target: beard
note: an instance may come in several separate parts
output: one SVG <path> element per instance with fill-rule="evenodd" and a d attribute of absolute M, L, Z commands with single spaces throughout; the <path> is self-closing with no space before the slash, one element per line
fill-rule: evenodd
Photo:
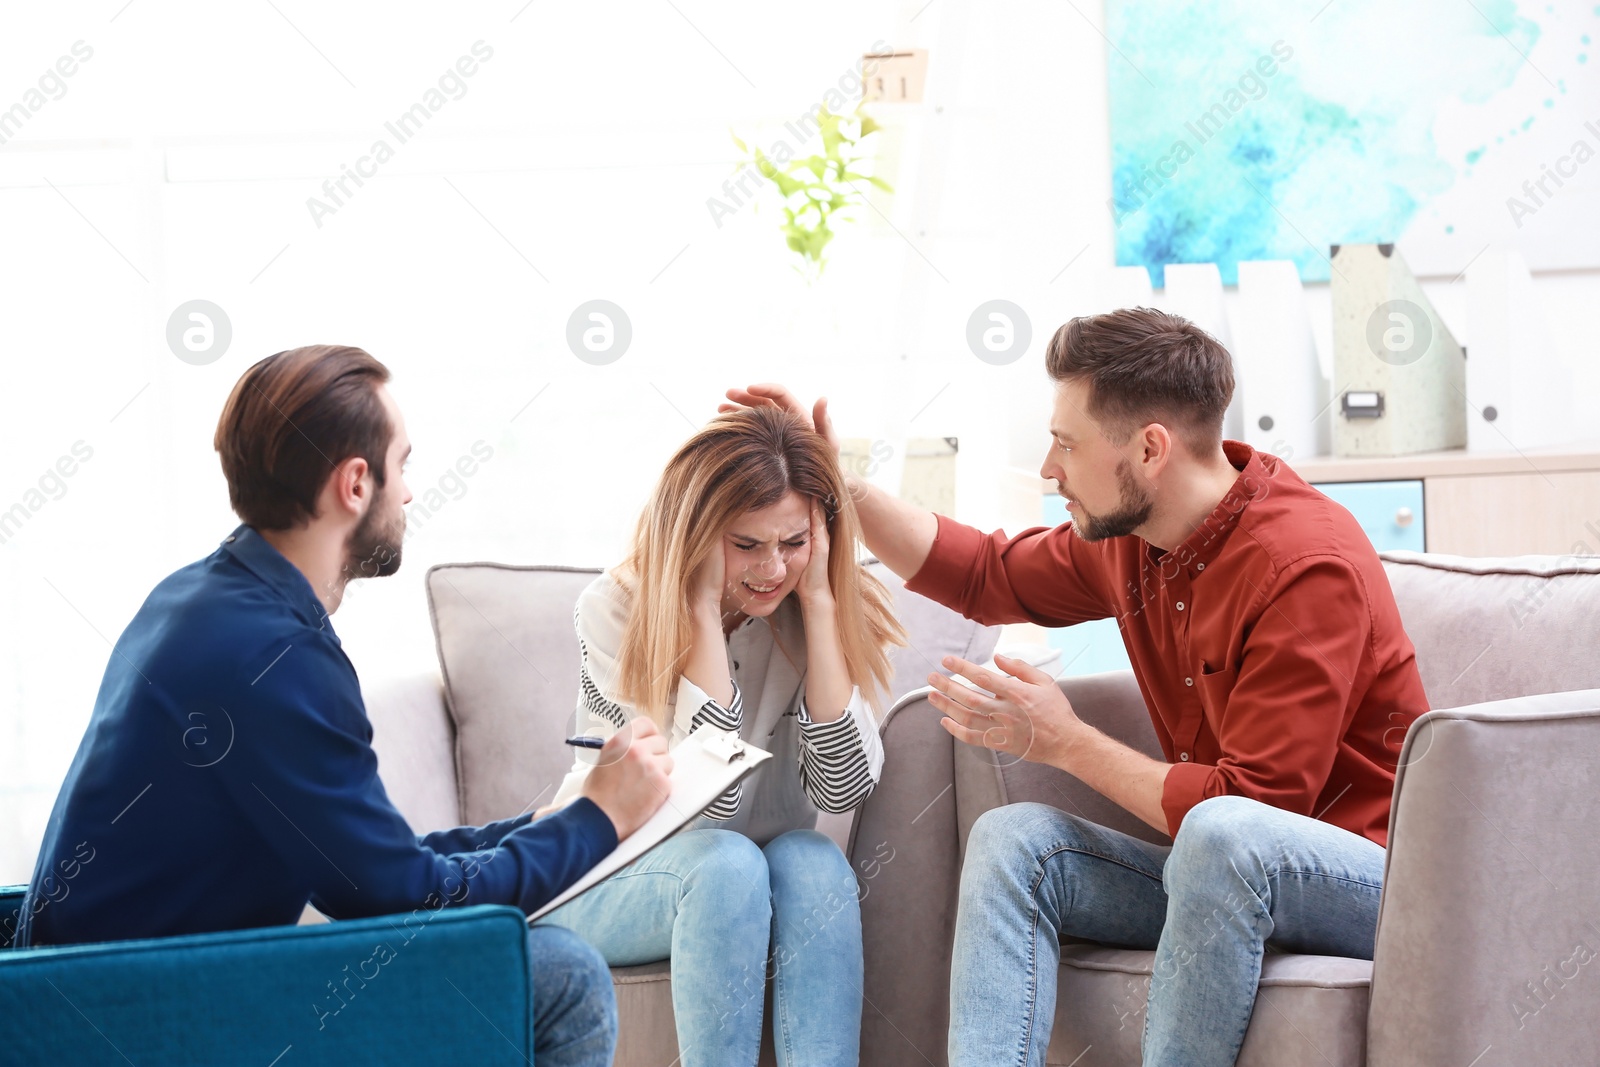
<path fill-rule="evenodd" d="M 406 517 L 402 510 L 392 518 L 386 518 L 388 491 L 382 490 L 347 539 L 344 570 L 348 579 L 389 576 L 397 572 L 401 563 Z"/>
<path fill-rule="evenodd" d="M 1148 520 L 1153 510 L 1153 498 L 1135 477 L 1130 463 L 1124 458 L 1119 464 L 1117 474 L 1121 500 L 1116 510 L 1100 515 L 1089 514 L 1086 509 L 1083 520 L 1075 525 L 1078 533 L 1087 543 L 1129 535 Z"/>

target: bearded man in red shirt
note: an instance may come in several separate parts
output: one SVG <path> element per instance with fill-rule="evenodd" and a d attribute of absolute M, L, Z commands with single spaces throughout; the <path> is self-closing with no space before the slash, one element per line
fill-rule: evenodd
<path fill-rule="evenodd" d="M 853 479 L 851 487 L 868 547 L 915 590 L 985 624 L 1033 622 L 1050 628 L 1115 617 L 1166 758 L 1151 759 L 1083 723 L 1048 674 L 999 656 L 999 674 L 951 657 L 943 664 L 978 688 L 931 674 L 944 727 L 959 740 L 1065 770 L 1170 837 L 1172 846 L 1154 845 L 1041 803 L 1012 804 L 986 812 L 971 829 L 964 861 L 953 955 L 949 1049 L 951 1067 L 1043 1064 L 1054 1013 L 1061 936 L 1156 950 L 1143 1037 L 1145 1065 L 1233 1065 L 1251 1018 L 1265 949 L 1371 959 L 1399 744 L 1428 701 L 1383 566 L 1357 521 L 1276 458 L 1221 436 L 1234 385 L 1231 357 L 1219 342 L 1183 318 L 1142 307 L 1071 320 L 1055 333 L 1045 355 L 1055 397 L 1042 476 L 1057 482 L 1072 519 L 1059 527 L 987 535 Z M 731 405 L 773 404 L 805 412 L 781 385 L 730 390 Z M 817 430 L 835 440 L 823 399 L 810 412 Z"/>

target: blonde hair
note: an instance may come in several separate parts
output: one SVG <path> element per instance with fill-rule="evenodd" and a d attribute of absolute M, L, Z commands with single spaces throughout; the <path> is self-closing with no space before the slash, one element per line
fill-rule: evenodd
<path fill-rule="evenodd" d="M 669 461 L 638 521 L 631 553 L 613 573 L 632 595 L 617 660 L 617 695 L 665 728 L 668 702 L 691 650 L 690 583 L 697 570 L 721 548 L 725 531 L 740 515 L 776 504 L 792 491 L 823 506 L 829 541 L 828 580 L 837 608 L 837 631 L 849 676 L 869 702 L 879 707 L 893 677 L 886 649 L 907 643 L 886 586 L 857 563 L 860 524 L 832 446 L 799 417 L 771 406 L 722 414 L 688 440 Z"/>

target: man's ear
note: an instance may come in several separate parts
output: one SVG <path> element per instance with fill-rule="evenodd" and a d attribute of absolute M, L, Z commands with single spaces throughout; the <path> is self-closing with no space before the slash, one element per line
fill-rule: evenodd
<path fill-rule="evenodd" d="M 360 516 L 371 504 L 376 488 L 369 465 L 364 457 L 353 456 L 336 465 L 330 477 L 328 487 L 333 503 L 339 513 Z"/>
<path fill-rule="evenodd" d="M 1135 466 L 1146 478 L 1154 478 L 1171 462 L 1176 442 L 1169 428 L 1163 423 L 1155 422 L 1146 425 L 1136 436 L 1136 447 Z"/>

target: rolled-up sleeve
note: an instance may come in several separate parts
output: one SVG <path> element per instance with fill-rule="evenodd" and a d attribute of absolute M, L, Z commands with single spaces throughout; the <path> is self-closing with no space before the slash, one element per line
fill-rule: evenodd
<path fill-rule="evenodd" d="M 938 533 L 927 558 L 906 587 L 987 626 L 1026 621 L 1053 628 L 1114 616 L 1101 549 L 1084 541 L 1069 523 L 1054 528 L 1036 527 L 1009 538 L 1002 530 L 988 535 L 941 515 L 938 519 Z"/>
<path fill-rule="evenodd" d="M 1223 705 L 1210 711 L 1220 755 L 1212 764 L 1184 761 L 1173 764 L 1164 781 L 1162 803 L 1170 834 L 1175 835 L 1186 813 L 1203 799 L 1224 795 L 1244 796 L 1287 811 L 1315 817 L 1317 801 L 1328 788 L 1340 788 L 1328 779 L 1339 747 L 1357 710 L 1357 694 L 1364 692 L 1363 657 L 1374 631 L 1369 601 L 1360 573 L 1345 559 L 1318 556 L 1300 560 L 1267 588 L 1257 590 L 1265 606 L 1246 637 L 1230 690 L 1214 679 L 1203 682 L 1216 688 Z"/>

